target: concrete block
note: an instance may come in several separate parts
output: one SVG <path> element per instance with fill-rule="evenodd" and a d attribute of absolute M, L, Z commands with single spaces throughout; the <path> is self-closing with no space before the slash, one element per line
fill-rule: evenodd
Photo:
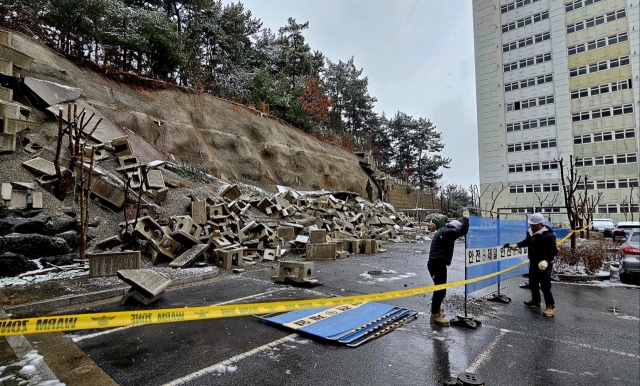
<path fill-rule="evenodd" d="M 33 121 L 19 119 L 15 119 L 6 117 L 3 120 L 3 133 L 10 134 L 15 134 L 32 127 L 35 122 Z"/>
<path fill-rule="evenodd" d="M 280 248 L 278 245 L 275 249 L 269 248 L 265 249 L 263 255 L 263 260 L 271 261 L 275 261 L 279 256 Z"/>
<path fill-rule="evenodd" d="M 113 248 L 121 244 L 122 244 L 122 240 L 119 235 L 115 235 L 97 242 L 95 247 L 102 249 L 108 249 Z"/>
<path fill-rule="evenodd" d="M 96 196 L 117 208 L 121 208 L 124 204 L 125 197 L 124 194 L 124 187 L 118 186 L 113 183 L 106 178 L 102 177 L 97 179 L 92 189 L 92 193 Z"/>
<path fill-rule="evenodd" d="M 124 304 L 129 298 L 133 298 L 146 305 L 148 305 L 160 299 L 168 287 L 172 284 L 171 280 L 163 275 L 152 270 L 144 269 L 137 270 L 121 270 L 117 272 L 118 277 L 126 283 L 132 286 L 130 290 L 123 297 L 120 303 Z"/>
<path fill-rule="evenodd" d="M 341 259 L 343 258 L 347 258 L 349 256 L 349 252 L 347 251 L 340 251 L 338 252 L 337 253 L 337 258 Z"/>
<path fill-rule="evenodd" d="M 276 235 L 284 240 L 288 242 L 294 240 L 296 236 L 294 228 L 286 226 L 284 227 L 280 227 L 276 228 Z"/>
<path fill-rule="evenodd" d="M 216 256 L 215 261 L 216 266 L 222 269 L 231 270 L 233 266 L 241 266 L 244 264 L 243 257 L 244 248 L 234 248 L 232 249 L 216 249 L 215 252 Z"/>
<path fill-rule="evenodd" d="M 238 199 L 242 194 L 240 190 L 237 185 L 231 185 L 224 189 L 220 196 L 228 199 L 232 201 Z"/>
<path fill-rule="evenodd" d="M 81 95 L 82 89 L 49 81 L 42 80 L 30 77 L 25 77 L 23 82 L 30 92 L 30 96 L 36 96 L 45 106 L 49 106 L 62 103 L 74 101 Z"/>
<path fill-rule="evenodd" d="M 20 104 L 12 102 L 0 100 L 0 118 L 4 119 L 5 118 L 20 119 Z"/>
<path fill-rule="evenodd" d="M 214 205 L 210 206 L 207 208 L 208 214 L 209 219 L 213 219 L 226 216 L 230 214 L 229 210 L 226 204 L 217 204 L 219 205 Z"/>
<path fill-rule="evenodd" d="M 299 235 L 295 238 L 294 242 L 297 244 L 307 244 L 309 240 L 309 236 Z"/>
<path fill-rule="evenodd" d="M 380 251 L 378 250 L 383 249 L 384 244 L 383 242 L 379 240 L 375 240 L 376 244 L 376 251 Z"/>
<path fill-rule="evenodd" d="M 9 201 L 11 200 L 12 190 L 13 188 L 11 184 L 9 183 L 2 183 L 2 190 L 1 188 L 2 195 L 2 199 L 5 201 Z"/>
<path fill-rule="evenodd" d="M 170 237 L 179 243 L 185 248 L 190 248 L 194 245 L 203 243 L 199 240 L 199 239 L 185 232 L 181 231 L 175 231 L 170 234 Z"/>
<path fill-rule="evenodd" d="M 120 166 L 115 169 L 119 171 L 124 171 L 141 167 L 143 165 L 138 156 L 134 154 L 124 155 L 118 157 L 118 161 Z"/>
<path fill-rule="evenodd" d="M 28 134 L 24 136 L 23 141 L 23 149 L 29 153 L 34 154 L 40 151 L 46 146 L 43 142 L 39 141 L 32 136 Z"/>
<path fill-rule="evenodd" d="M 350 252 L 356 254 L 364 254 L 365 252 L 365 244 L 364 240 L 352 240 L 351 243 L 350 248 Z"/>
<path fill-rule="evenodd" d="M 148 188 L 153 189 L 160 189 L 165 188 L 165 184 L 163 176 L 161 171 L 156 169 L 152 170 L 148 170 L 147 173 L 147 184 Z"/>
<path fill-rule="evenodd" d="M 13 98 L 13 91 L 12 89 L 0 86 L 0 100 L 11 101 Z"/>
<path fill-rule="evenodd" d="M 1 31 L 0 29 L 0 44 L 3 45 L 10 47 L 13 45 L 11 43 L 12 39 L 11 40 L 12 35 L 11 32 L 7 31 Z"/>
<path fill-rule="evenodd" d="M 133 154 L 131 147 L 128 140 L 128 136 L 121 137 L 112 139 L 111 143 L 114 150 L 115 155 L 117 158 L 125 156 L 128 156 Z"/>
<path fill-rule="evenodd" d="M 0 45 L 0 58 L 13 63 L 13 65 L 25 70 L 29 70 L 33 62 L 33 58 L 11 47 L 4 45 Z M 13 75 L 8 73 L 4 75 Z"/>
<path fill-rule="evenodd" d="M 196 202 L 192 202 L 190 206 L 191 216 L 194 222 L 199 225 L 204 225 L 207 221 L 207 210 L 206 201 L 200 201 Z"/>
<path fill-rule="evenodd" d="M 42 209 L 43 207 L 43 195 L 41 191 L 37 191 L 32 193 L 32 208 L 35 209 Z"/>
<path fill-rule="evenodd" d="M 309 233 L 309 242 L 313 244 L 327 243 L 326 242 L 326 230 L 322 229 L 317 229 L 319 230 L 310 230 Z"/>
<path fill-rule="evenodd" d="M 16 138 L 15 134 L 10 134 L 0 133 L 0 152 L 11 152 L 15 151 L 16 145 Z"/>
<path fill-rule="evenodd" d="M 0 74 L 2 74 L 8 76 L 13 76 L 13 63 L 10 61 L 4 59 L 0 59 Z"/>
<path fill-rule="evenodd" d="M 30 171 L 38 175 L 56 176 L 55 166 L 53 162 L 51 162 L 39 157 L 38 157 L 22 162 L 23 166 Z M 65 170 L 65 168 L 61 167 L 61 170 Z"/>
<path fill-rule="evenodd" d="M 175 268 L 182 268 L 186 267 L 192 263 L 198 258 L 204 254 L 209 247 L 209 244 L 197 244 L 192 247 L 186 251 L 170 263 L 169 266 Z"/>
<path fill-rule="evenodd" d="M 164 235 L 162 239 L 158 242 L 152 239 L 150 242 L 150 246 L 159 253 L 159 254 L 168 258 L 171 260 L 175 259 L 175 252 L 180 248 L 181 244 L 170 236 Z"/>
<path fill-rule="evenodd" d="M 141 269 L 141 253 L 138 251 L 129 251 L 127 252 L 116 252 L 96 253 L 88 254 L 89 260 L 89 277 L 104 276 L 116 276 L 118 270 L 129 269 Z"/>
<path fill-rule="evenodd" d="M 155 194 L 153 198 L 154 203 L 159 204 L 160 204 L 166 199 L 169 189 L 168 187 L 164 187 L 164 188 L 158 190 Z"/>
<path fill-rule="evenodd" d="M 218 232 L 214 232 L 210 237 L 208 241 L 208 244 L 214 244 L 216 248 L 220 248 L 220 249 L 228 247 L 232 245 L 232 243 L 224 237 Z"/>
<path fill-rule="evenodd" d="M 319 284 L 315 276 L 315 264 L 311 262 L 281 261 L 279 265 L 279 272 L 278 276 L 272 276 L 272 280 L 279 283 L 286 283 L 290 282 L 302 284 L 317 285 Z"/>
<path fill-rule="evenodd" d="M 11 196 L 11 199 L 9 203 L 9 207 L 11 208 L 20 209 L 25 209 L 27 206 L 27 201 L 28 191 L 18 190 L 13 189 Z"/>
<path fill-rule="evenodd" d="M 195 223 L 195 221 L 189 216 L 176 216 L 175 218 L 177 221 L 174 228 L 177 231 L 181 231 L 189 234 L 195 238 L 199 238 L 202 232 L 202 227 Z"/>
<path fill-rule="evenodd" d="M 307 244 L 305 250 L 306 260 L 336 260 L 336 243 L 319 243 L 317 244 Z"/>
<path fill-rule="evenodd" d="M 365 248 L 365 254 L 371 254 L 376 253 L 376 245 L 375 240 L 367 239 L 368 240 L 364 240 Z"/>

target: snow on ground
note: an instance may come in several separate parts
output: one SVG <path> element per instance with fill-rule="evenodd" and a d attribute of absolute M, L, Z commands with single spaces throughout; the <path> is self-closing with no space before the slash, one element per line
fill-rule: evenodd
<path fill-rule="evenodd" d="M 10 365 L 6 366 L 0 367 L 0 384 L 38 385 L 47 386 L 65 386 L 65 384 L 55 380 L 43 381 L 38 372 L 36 367 L 43 362 L 43 358 L 36 350 L 32 350 L 21 358 L 21 360 Z"/>
<path fill-rule="evenodd" d="M 6 277 L 0 279 L 0 288 L 11 286 L 17 286 L 30 284 L 39 283 L 46 281 L 54 280 L 67 279 L 85 276 L 88 276 L 89 272 L 85 270 L 77 269 L 78 270 L 73 270 L 58 272 L 50 272 L 45 274 L 30 276 L 22 278 L 18 277 Z"/>

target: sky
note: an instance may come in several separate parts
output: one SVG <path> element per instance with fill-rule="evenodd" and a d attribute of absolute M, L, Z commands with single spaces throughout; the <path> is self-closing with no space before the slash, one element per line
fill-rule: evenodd
<path fill-rule="evenodd" d="M 472 5 L 469 0 L 314 0 L 241 0 L 245 7 L 263 22 L 263 28 L 269 28 L 276 32 L 292 16 L 299 24 L 309 21 L 309 28 L 302 33 L 311 49 L 320 51 L 333 62 L 345 61 L 353 56 L 356 68 L 363 69 L 363 76 L 369 77 L 369 95 L 376 97 L 375 112 L 391 117 L 400 110 L 416 118 L 429 118 L 443 135 L 445 147 L 441 154 L 452 159 L 450 169 L 444 169 L 443 182 L 467 186 L 479 183 Z"/>

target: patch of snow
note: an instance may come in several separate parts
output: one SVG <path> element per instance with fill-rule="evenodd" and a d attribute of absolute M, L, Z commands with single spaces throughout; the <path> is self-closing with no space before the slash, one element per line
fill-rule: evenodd
<path fill-rule="evenodd" d="M 570 375 L 575 375 L 572 373 L 568 372 L 555 369 L 547 369 L 547 371 L 552 372 L 560 373 Z"/>
<path fill-rule="evenodd" d="M 19 374 L 30 378 L 31 377 L 37 373 L 37 371 L 34 365 L 25 365 L 19 372 Z"/>
<path fill-rule="evenodd" d="M 640 318 L 635 317 L 633 316 L 627 315 L 623 315 L 621 316 L 617 316 L 618 318 L 626 320 L 639 321 L 640 321 Z"/>
<path fill-rule="evenodd" d="M 226 366 L 222 364 L 220 364 L 217 369 L 218 372 L 221 373 L 226 373 L 227 369 L 227 366 Z"/>
<path fill-rule="evenodd" d="M 232 373 L 236 371 L 237 371 L 237 366 L 235 366 L 231 365 L 227 367 L 227 371 L 230 373 Z"/>
<path fill-rule="evenodd" d="M 368 273 L 366 272 L 359 275 L 360 276 L 366 279 L 371 280 L 374 278 Z"/>
<path fill-rule="evenodd" d="M 285 372 L 285 374 L 290 375 L 291 374 L 291 370 L 287 369 Z"/>

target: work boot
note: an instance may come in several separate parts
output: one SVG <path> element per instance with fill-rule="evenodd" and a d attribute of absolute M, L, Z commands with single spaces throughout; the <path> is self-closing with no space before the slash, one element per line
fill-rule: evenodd
<path fill-rule="evenodd" d="M 533 300 L 528 300 L 524 301 L 524 303 L 525 305 L 530 306 L 541 307 L 541 303 L 540 301 L 536 302 Z"/>
<path fill-rule="evenodd" d="M 543 314 L 546 317 L 553 317 L 555 313 L 555 306 L 547 306 Z"/>
<path fill-rule="evenodd" d="M 439 314 L 440 316 L 444 316 L 445 314 L 444 309 L 442 308 L 439 309 Z"/>
<path fill-rule="evenodd" d="M 439 314 L 431 314 L 430 321 L 431 324 L 434 325 L 446 325 L 446 326 L 450 325 L 450 321 L 444 318 Z"/>

